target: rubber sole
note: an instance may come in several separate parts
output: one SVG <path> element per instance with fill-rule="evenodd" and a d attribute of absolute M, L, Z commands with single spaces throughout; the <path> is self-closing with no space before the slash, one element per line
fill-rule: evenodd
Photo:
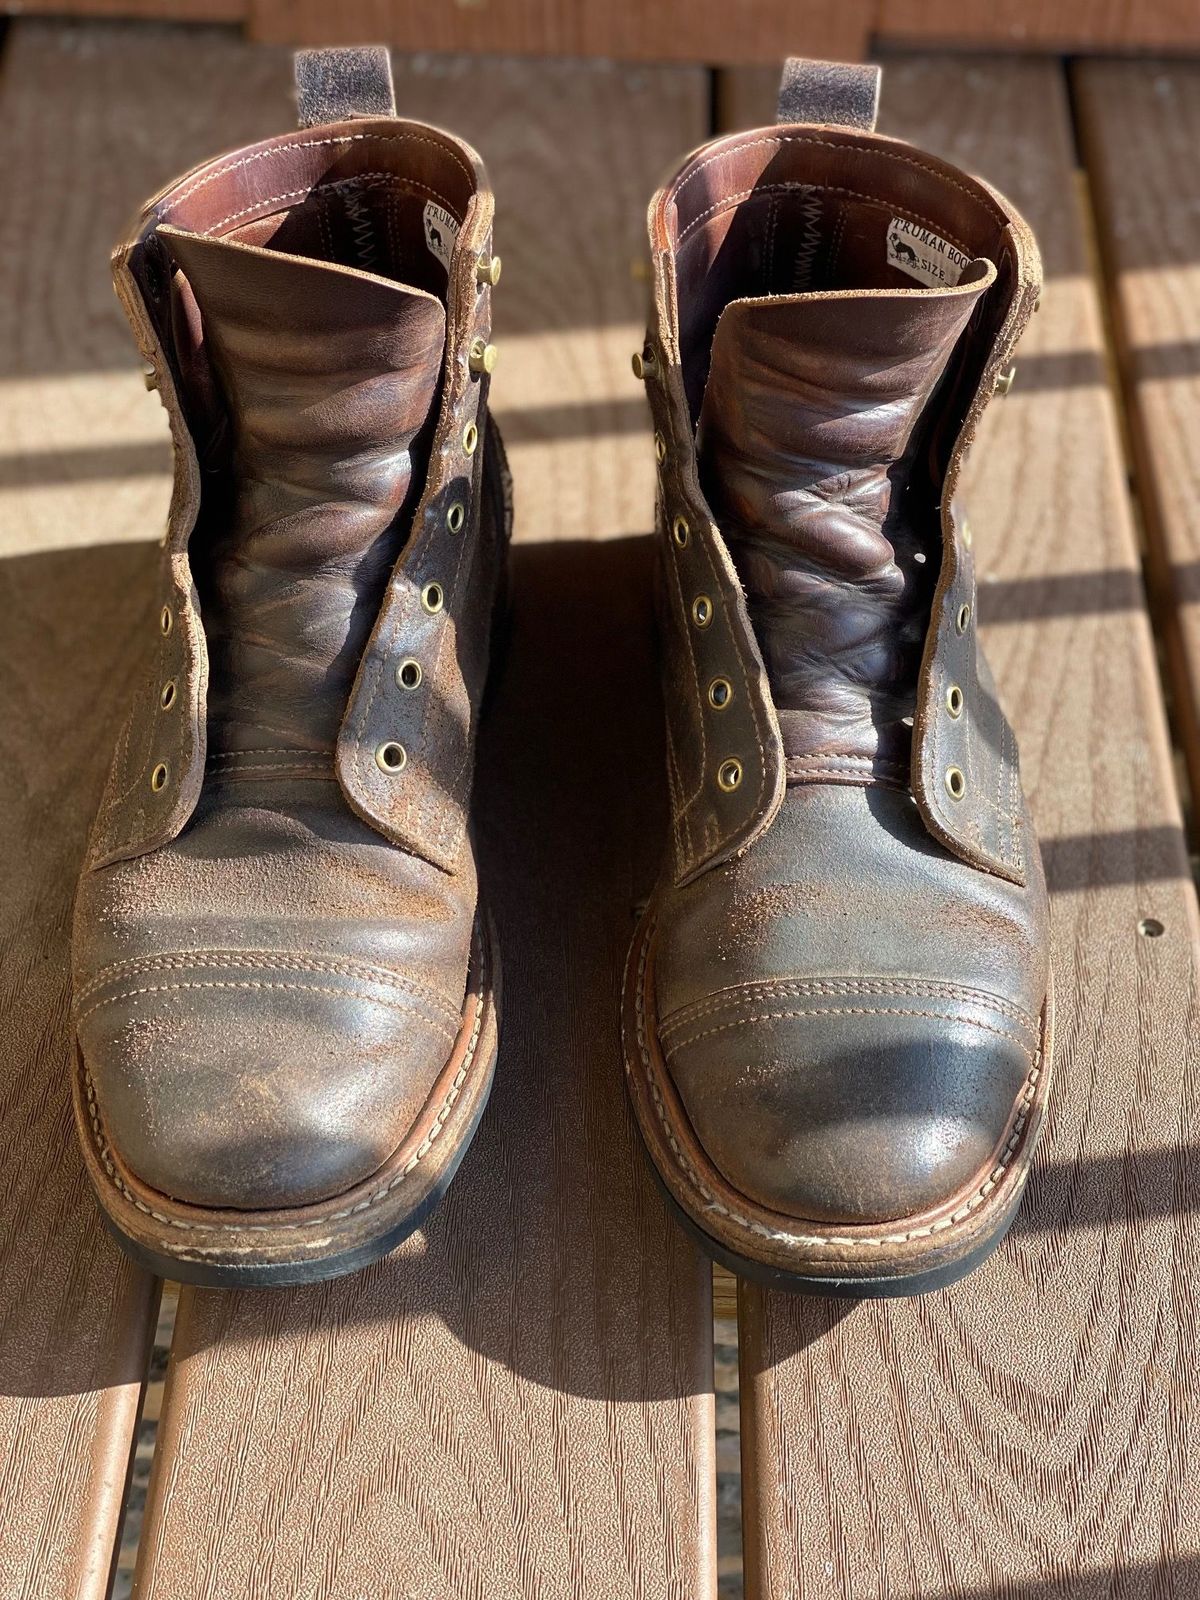
<path fill-rule="evenodd" d="M 478 1127 L 490 1094 L 498 1047 L 500 982 L 493 935 L 482 913 L 477 918 L 470 975 L 458 1041 L 422 1113 L 410 1133 L 380 1170 L 345 1194 L 312 1206 L 288 1211 L 244 1213 L 220 1212 L 181 1203 L 147 1188 L 123 1163 L 107 1136 L 93 1086 L 77 1046 L 73 1100 L 86 1165 L 107 1229 L 128 1256 L 159 1277 L 210 1287 L 289 1287 L 326 1280 L 357 1271 L 391 1251 L 424 1223 L 445 1194 Z"/>
<path fill-rule="evenodd" d="M 728 1249 L 697 1224 L 679 1204 L 664 1181 L 643 1141 L 643 1150 L 657 1187 L 664 1196 L 673 1218 L 707 1255 L 734 1275 L 754 1282 L 767 1289 L 802 1295 L 835 1298 L 913 1298 L 949 1287 L 974 1272 L 1001 1246 L 1019 1211 L 1023 1188 L 1018 1188 L 999 1226 L 971 1252 L 949 1266 L 918 1273 L 865 1280 L 854 1277 L 811 1277 L 773 1267 Z"/>
<path fill-rule="evenodd" d="M 1043 1014 L 1041 1048 L 1031 1067 L 1026 1095 L 1014 1110 L 1014 1127 L 993 1170 L 980 1176 L 979 1192 L 966 1203 L 960 1194 L 935 1213 L 874 1226 L 840 1228 L 834 1233 L 820 1224 L 771 1213 L 733 1191 L 703 1151 L 672 1084 L 657 1040 L 653 980 L 654 906 L 652 902 L 635 933 L 625 973 L 623 1011 L 627 1087 L 651 1170 L 676 1219 L 706 1253 L 735 1274 L 779 1291 L 832 1297 L 875 1298 L 913 1297 L 947 1287 L 975 1271 L 1000 1246 L 1018 1212 L 1049 1090 L 1052 1004 L 1048 994 Z M 843 1258 L 862 1249 L 863 1268 L 851 1267 Z"/>
<path fill-rule="evenodd" d="M 424 1224 L 446 1193 L 468 1149 L 490 1097 L 491 1077 L 462 1139 L 444 1168 L 442 1177 L 413 1211 L 385 1232 L 347 1251 L 308 1262 L 297 1261 L 276 1266 L 245 1264 L 215 1265 L 188 1261 L 155 1250 L 125 1234 L 101 1205 L 101 1215 L 106 1231 L 133 1260 L 157 1277 L 201 1286 L 233 1288 L 285 1288 L 325 1281 L 357 1272 L 390 1253 Z"/>

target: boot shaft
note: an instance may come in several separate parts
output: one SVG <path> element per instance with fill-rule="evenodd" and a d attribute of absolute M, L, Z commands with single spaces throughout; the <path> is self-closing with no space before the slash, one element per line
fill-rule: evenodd
<path fill-rule="evenodd" d="M 1003 196 L 942 160 L 875 133 L 861 118 L 863 69 L 822 69 L 823 87 L 820 125 L 794 121 L 717 140 L 695 152 L 653 200 L 649 219 L 654 287 L 651 327 L 642 363 L 655 422 L 663 526 L 663 632 L 671 681 L 680 688 L 668 708 L 678 881 L 685 881 L 760 836 L 771 823 L 788 781 L 909 781 L 929 831 L 967 859 L 1016 878 L 1025 870 L 1006 806 L 1016 754 L 974 643 L 974 568 L 951 501 L 964 453 L 1037 297 L 1041 268 L 1030 232 Z M 794 64 L 800 92 L 782 97 L 790 109 L 809 103 L 817 64 Z"/>
<path fill-rule="evenodd" d="M 344 104 L 341 118 L 233 152 L 195 169 L 152 200 L 113 259 L 116 285 L 167 411 L 176 445 L 176 486 L 166 540 L 155 672 L 132 716 L 93 845 L 96 864 L 161 847 L 187 823 L 209 769 L 332 766 L 347 804 L 390 841 L 452 871 L 464 847 L 476 717 L 486 666 L 507 491 L 501 449 L 487 421 L 493 198 L 480 157 L 449 133 L 391 116 L 361 116 Z"/>

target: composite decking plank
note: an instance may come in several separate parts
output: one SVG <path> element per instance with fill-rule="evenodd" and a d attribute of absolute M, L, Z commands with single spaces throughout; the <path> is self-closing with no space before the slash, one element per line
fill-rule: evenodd
<path fill-rule="evenodd" d="M 1200 144 L 1200 66 L 1195 62 L 1080 62 L 1074 72 L 1074 88 L 1098 225 L 1100 250 L 1109 280 L 1115 340 L 1127 400 L 1131 437 L 1148 543 L 1148 568 L 1157 617 L 1162 619 L 1179 735 L 1187 756 L 1193 794 L 1200 793 L 1200 426 L 1200 185 L 1195 156 Z"/>
<path fill-rule="evenodd" d="M 660 0 L 652 6 L 612 0 L 604 4 L 580 4 L 578 0 L 489 0 L 488 4 L 445 5 L 439 0 L 343 0 L 333 9 L 323 0 L 248 0 L 249 26 L 255 38 L 291 44 L 359 43 L 363 38 L 385 40 L 404 50 L 460 51 L 566 57 L 598 56 L 624 61 L 689 62 L 774 60 L 795 44 L 795 0 Z M 805 0 L 804 47 L 815 54 L 858 59 L 867 47 L 875 10 L 874 0 Z"/>
<path fill-rule="evenodd" d="M 162 31 L 109 29 L 103 51 L 87 27 L 14 22 L 0 64 L 0 111 L 6 129 L 0 231 L 0 877 L 0 1008 L 5 1016 L 0 1056 L 0 1592 L 9 1600 L 91 1600 L 107 1592 L 135 1423 L 152 1335 L 157 1283 L 130 1265 L 105 1235 L 78 1155 L 69 1104 L 69 926 L 79 864 L 137 664 L 140 639 L 150 637 L 152 550 L 167 508 L 167 452 L 160 408 L 144 391 L 108 278 L 106 255 L 138 197 L 204 148 L 197 135 L 221 109 L 249 134 L 254 108 L 236 105 L 205 72 L 208 43 L 194 39 L 190 58 L 197 86 L 188 117 L 153 74 Z"/>
<path fill-rule="evenodd" d="M 707 1265 L 672 1226 L 650 1181 L 625 1106 L 618 1032 L 618 979 L 652 852 L 663 837 L 663 766 L 652 662 L 647 540 L 604 537 L 650 526 L 654 460 L 628 353 L 641 341 L 644 286 L 633 278 L 646 202 L 660 168 L 704 133 L 706 81 L 700 72 L 589 65 L 396 61 L 400 109 L 453 127 L 481 149 L 498 189 L 497 247 L 506 263 L 494 306 L 501 359 L 491 392 L 511 448 L 518 534 L 504 662 L 483 732 L 479 786 L 484 891 L 497 923 L 504 975 L 501 1053 L 490 1108 L 449 1194 L 424 1231 L 364 1274 L 305 1291 L 182 1293 L 134 1586 L 140 1600 L 259 1600 L 319 1591 L 323 1600 L 420 1593 L 448 1600 L 569 1595 L 704 1600 L 715 1577 L 711 1279 Z M 231 43 L 224 74 L 235 85 L 251 59 Z M 187 55 L 162 61 L 185 93 Z M 271 107 L 283 127 L 289 111 L 281 94 Z"/>
<path fill-rule="evenodd" d="M 1197 1079 L 1197 925 L 1112 397 L 1106 385 L 1101 308 L 1086 249 L 1063 79 L 1052 62 L 896 58 L 885 66 L 882 126 L 982 174 L 1008 192 L 1036 227 L 1048 274 L 1042 309 L 1025 338 L 1012 396 L 988 410 L 965 485 L 981 575 L 980 610 L 989 655 L 1016 730 L 1050 881 L 1056 998 L 1055 1076 L 1047 1125 L 1021 1216 L 998 1256 L 958 1287 L 909 1302 L 832 1302 L 740 1289 L 744 1522 L 747 1595 L 754 1600 L 884 1597 L 895 1600 L 1194 1595 L 1200 1587 L 1200 1420 L 1195 1283 L 1200 1266 L 1200 1084 Z M 726 84 L 721 106 L 744 123 L 770 120 L 770 83 L 756 75 Z M 1139 934 L 1149 918 L 1163 927 L 1160 938 Z"/>

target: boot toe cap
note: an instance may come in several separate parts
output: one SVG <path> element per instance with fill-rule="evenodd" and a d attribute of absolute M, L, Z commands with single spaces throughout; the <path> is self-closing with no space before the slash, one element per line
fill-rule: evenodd
<path fill-rule="evenodd" d="M 753 1005 L 750 1011 L 667 1031 L 663 1041 L 669 1067 L 700 1145 L 731 1186 L 759 1206 L 792 1218 L 850 1226 L 896 1221 L 939 1209 L 984 1181 L 1001 1158 L 1028 1095 L 1038 1047 L 1030 1025 L 982 1000 L 972 1003 L 862 994 Z"/>
<path fill-rule="evenodd" d="M 454 1046 L 456 1026 L 451 1003 L 406 987 L 398 977 L 350 975 L 337 960 L 194 966 L 183 957 L 161 960 L 154 972 L 95 986 L 77 1013 L 79 1044 L 108 1141 L 139 1181 L 181 1203 L 218 1209 L 274 1210 L 317 1203 L 353 1188 L 380 1168 L 412 1128 Z"/>

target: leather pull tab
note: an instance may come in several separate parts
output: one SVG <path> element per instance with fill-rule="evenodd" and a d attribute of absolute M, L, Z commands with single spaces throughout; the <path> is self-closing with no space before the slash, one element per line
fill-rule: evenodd
<path fill-rule="evenodd" d="M 354 118 L 395 116 L 396 111 L 390 55 L 385 46 L 302 50 L 295 53 L 294 62 L 299 124 L 302 128 Z"/>
<path fill-rule="evenodd" d="M 840 63 L 789 56 L 784 65 L 777 106 L 776 122 L 848 127 L 865 132 L 874 132 L 878 111 L 882 70 L 876 65 Z"/>

